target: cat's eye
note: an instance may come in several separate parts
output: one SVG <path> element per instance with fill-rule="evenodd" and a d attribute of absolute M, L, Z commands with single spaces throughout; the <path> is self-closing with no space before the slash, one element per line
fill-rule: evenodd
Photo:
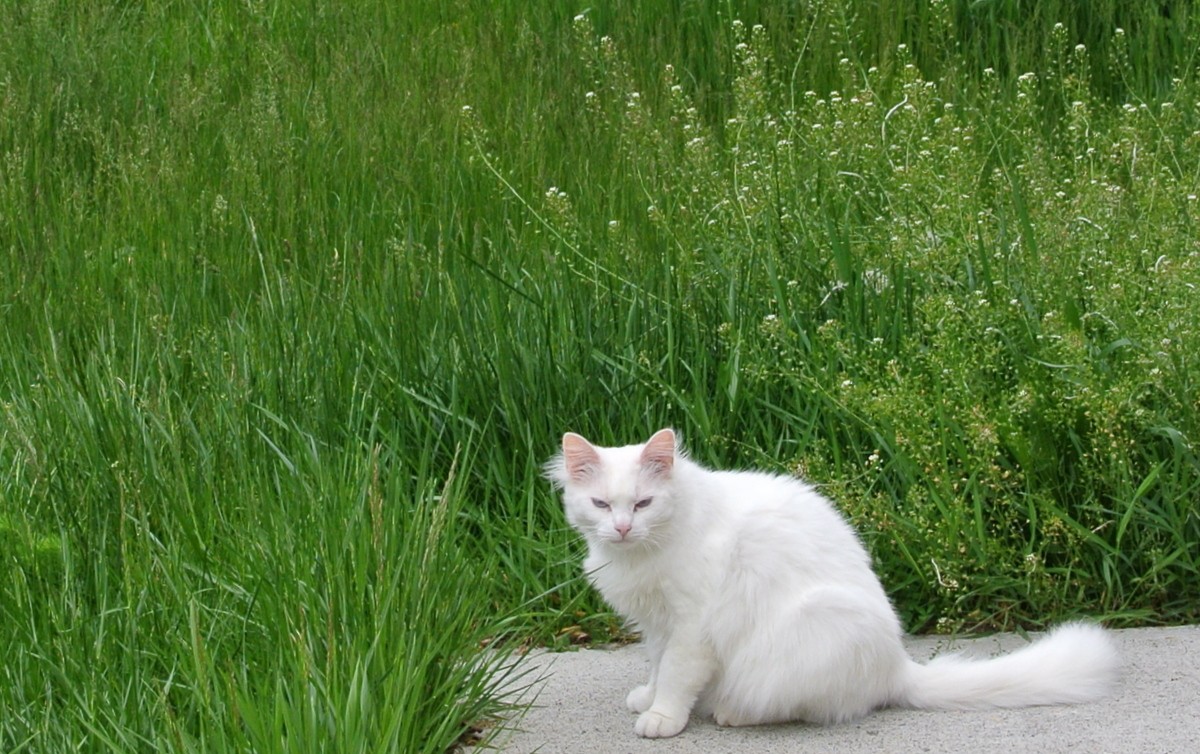
<path fill-rule="evenodd" d="M 592 502 L 595 507 L 604 510 L 608 510 L 610 507 L 609 503 L 603 500 L 595 498 L 592 498 Z"/>
<path fill-rule="evenodd" d="M 636 502 L 635 506 L 635 510 L 641 510 L 647 508 L 651 503 L 653 499 L 648 497 L 640 500 Z"/>

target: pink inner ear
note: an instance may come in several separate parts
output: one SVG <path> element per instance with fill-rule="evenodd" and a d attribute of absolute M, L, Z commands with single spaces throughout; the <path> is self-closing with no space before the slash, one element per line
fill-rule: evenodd
<path fill-rule="evenodd" d="M 578 481 L 588 476 L 601 463 L 599 455 L 595 448 L 583 437 L 574 433 L 566 433 L 563 438 L 562 445 L 564 462 L 568 474 L 571 479 Z"/>
<path fill-rule="evenodd" d="M 675 458 L 676 449 L 674 432 L 670 428 L 661 430 L 653 435 L 642 450 L 640 460 L 642 465 L 651 469 L 657 473 L 666 474 L 672 470 Z"/>

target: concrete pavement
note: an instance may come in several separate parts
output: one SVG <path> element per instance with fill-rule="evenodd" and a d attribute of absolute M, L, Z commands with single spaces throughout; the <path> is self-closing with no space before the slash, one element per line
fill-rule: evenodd
<path fill-rule="evenodd" d="M 701 752 L 761 753 L 792 752 L 874 753 L 987 752 L 1054 754 L 1069 752 L 1139 754 L 1194 754 L 1200 751 L 1200 627 L 1114 631 L 1124 664 L 1122 684 L 1111 699 L 1087 705 L 970 712 L 882 710 L 856 723 L 827 727 L 799 724 L 723 729 L 709 720 L 693 718 L 682 734 L 667 740 L 642 740 L 633 733 L 634 715 L 625 709 L 624 698 L 629 689 L 643 680 L 649 668 L 637 646 L 589 649 L 566 653 L 533 653 L 523 662 L 545 681 L 534 686 L 534 705 L 516 725 L 519 730 L 500 733 L 499 749 L 516 754 L 615 754 Z M 1012 634 L 951 642 L 943 637 L 925 637 L 908 640 L 909 654 L 922 661 L 948 649 L 984 657 L 1024 645 L 1025 640 Z"/>

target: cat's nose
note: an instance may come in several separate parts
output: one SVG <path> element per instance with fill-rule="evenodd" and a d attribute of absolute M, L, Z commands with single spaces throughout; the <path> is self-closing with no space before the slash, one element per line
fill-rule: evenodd
<path fill-rule="evenodd" d="M 620 521 L 622 522 L 614 522 L 613 525 L 614 529 L 619 533 L 622 539 L 626 537 L 632 528 L 632 523 L 630 522 Z"/>

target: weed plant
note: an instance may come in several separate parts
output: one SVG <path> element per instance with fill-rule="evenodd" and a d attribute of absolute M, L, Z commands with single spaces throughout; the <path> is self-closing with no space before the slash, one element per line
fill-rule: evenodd
<path fill-rule="evenodd" d="M 520 687 L 509 649 L 613 637 L 620 627 L 577 576 L 579 549 L 538 469 L 567 428 L 604 443 L 635 442 L 670 423 L 702 463 L 800 473 L 823 487 L 859 527 L 910 630 L 1034 627 L 1080 613 L 1123 625 L 1195 620 L 1200 589 L 1198 415 L 1200 116 L 1195 55 L 1200 43 L 1188 4 L 887 2 L 723 3 L 610 2 L 586 11 L 555 2 L 485 6 L 462 2 L 76 4 L 47 0 L 0 7 L 0 573 L 0 751 L 445 751 L 511 700 L 498 689 Z"/>

